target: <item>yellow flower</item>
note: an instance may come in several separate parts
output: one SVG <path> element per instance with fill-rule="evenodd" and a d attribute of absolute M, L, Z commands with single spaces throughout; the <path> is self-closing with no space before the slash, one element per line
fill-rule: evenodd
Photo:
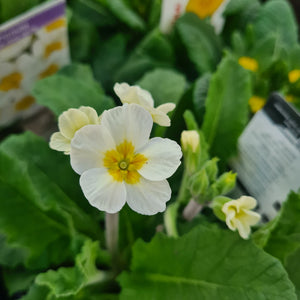
<path fill-rule="evenodd" d="M 256 207 L 257 201 L 252 197 L 247 196 L 243 196 L 236 200 L 232 200 L 227 202 L 223 205 L 222 210 L 226 217 L 226 223 L 229 229 L 233 231 L 237 230 L 242 238 L 247 239 L 249 236 L 251 231 L 250 227 L 258 223 L 261 217 L 258 213 L 252 211 L 252 209 Z"/>
<path fill-rule="evenodd" d="M 221 4 L 222 4 L 223 0 L 190 0 L 187 5 L 186 7 L 186 11 L 188 12 L 192 12 L 196 14 L 202 19 L 206 18 L 204 17 L 212 16 L 214 12 L 218 9 Z"/>
<path fill-rule="evenodd" d="M 80 175 L 80 184 L 84 194 L 91 205 L 102 211 L 110 213 L 116 213 L 127 203 L 133 210 L 141 214 L 152 215 L 165 210 L 166 202 L 170 200 L 171 194 L 171 189 L 166 179 L 174 173 L 180 164 L 182 154 L 179 144 L 167 138 L 149 138 L 153 123 L 151 116 L 144 108 L 135 104 L 125 104 L 106 111 L 102 114 L 101 125 L 91 125 L 85 126 L 77 131 L 71 143 L 71 151 L 70 155 L 72 168 Z"/>
<path fill-rule="evenodd" d="M 244 56 L 239 58 L 238 63 L 245 69 L 249 70 L 253 72 L 256 72 L 258 69 L 258 62 L 254 59 L 250 57 L 249 57 Z"/>
<path fill-rule="evenodd" d="M 258 111 L 263 108 L 266 102 L 266 99 L 263 98 L 258 96 L 252 96 L 249 100 L 249 102 L 248 102 L 252 113 L 256 113 Z"/>
<path fill-rule="evenodd" d="M 184 150 L 187 150 L 189 146 L 193 150 L 191 151 L 195 153 L 199 145 L 199 135 L 197 131 L 195 130 L 190 130 L 186 131 L 183 131 L 181 134 L 181 143 Z"/>
<path fill-rule="evenodd" d="M 87 125 L 92 124 L 100 124 L 100 117 L 98 117 L 97 112 L 93 108 L 89 107 L 82 106 L 78 109 L 74 109 L 72 108 L 62 113 L 59 117 L 58 122 L 58 126 L 60 131 L 53 134 L 50 139 L 50 148 L 58 151 L 62 151 L 66 154 L 70 154 L 71 142 L 76 132 L 76 131 Z"/>
<path fill-rule="evenodd" d="M 289 82 L 291 83 L 294 83 L 298 81 L 300 77 L 300 71 L 299 69 L 296 69 L 291 71 L 288 73 Z"/>

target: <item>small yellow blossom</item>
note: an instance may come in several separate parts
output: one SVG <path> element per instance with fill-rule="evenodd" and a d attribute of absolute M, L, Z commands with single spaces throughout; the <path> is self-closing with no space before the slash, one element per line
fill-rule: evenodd
<path fill-rule="evenodd" d="M 253 197 L 243 196 L 238 199 L 229 201 L 224 204 L 222 208 L 222 212 L 224 213 L 226 218 L 225 220 L 228 227 L 230 229 L 233 231 L 238 230 L 239 234 L 243 239 L 247 239 L 249 236 L 251 231 L 250 226 L 256 225 L 260 220 L 261 216 L 257 213 L 251 210 L 256 207 L 257 203 Z"/>
<path fill-rule="evenodd" d="M 256 72 L 258 69 L 258 62 L 254 59 L 250 57 L 249 57 L 244 56 L 239 58 L 238 63 L 245 69 L 249 70 L 253 72 Z"/>
<path fill-rule="evenodd" d="M 266 99 L 258 96 L 252 96 L 249 100 L 249 102 L 248 102 L 252 113 L 255 113 L 264 107 L 265 103 L 266 103 Z"/>
<path fill-rule="evenodd" d="M 294 83 L 298 81 L 300 77 L 300 71 L 299 69 L 296 69 L 291 71 L 288 73 L 289 82 L 291 83 Z"/>
<path fill-rule="evenodd" d="M 100 123 L 100 117 L 98 117 L 97 112 L 93 108 L 89 107 L 82 106 L 78 109 L 74 109 L 72 108 L 62 113 L 59 117 L 58 122 L 58 126 L 60 131 L 53 134 L 50 139 L 50 148 L 58 151 L 62 151 L 66 154 L 70 154 L 71 145 L 71 141 L 78 130 L 87 125 L 94 124 L 96 125 Z"/>
<path fill-rule="evenodd" d="M 286 101 L 291 103 L 295 102 L 295 97 L 292 95 L 285 95 L 285 99 Z"/>
<path fill-rule="evenodd" d="M 212 16 L 216 10 L 217 10 L 224 0 L 190 0 L 187 5 L 186 7 L 186 11 L 188 12 L 192 12 L 198 15 L 200 17 L 199 18 L 203 19 L 209 16 Z"/>
<path fill-rule="evenodd" d="M 190 147 L 191 147 L 193 153 L 195 153 L 199 145 L 199 135 L 197 131 L 195 130 L 186 130 L 181 133 L 181 143 L 184 150 L 187 150 L 189 146 Z"/>

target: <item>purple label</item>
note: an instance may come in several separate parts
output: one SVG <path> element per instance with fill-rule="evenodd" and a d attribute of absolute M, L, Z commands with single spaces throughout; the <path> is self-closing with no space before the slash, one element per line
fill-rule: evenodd
<path fill-rule="evenodd" d="M 5 29 L 1 30 L 0 26 L 0 50 L 5 47 L 16 42 L 21 39 L 32 34 L 39 29 L 57 18 L 65 14 L 65 2 L 59 2 L 52 6 L 53 7 L 48 7 L 44 9 L 40 8 L 38 12 L 34 13 L 31 12 L 29 16 L 24 20 L 13 24 Z"/>

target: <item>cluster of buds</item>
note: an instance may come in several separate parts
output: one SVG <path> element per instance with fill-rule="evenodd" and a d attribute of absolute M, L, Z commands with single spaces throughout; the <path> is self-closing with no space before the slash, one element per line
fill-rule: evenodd
<path fill-rule="evenodd" d="M 218 177 L 218 168 L 217 164 L 219 159 L 217 158 L 203 160 L 200 144 L 200 136 L 197 130 L 192 130 L 188 131 L 182 131 L 181 140 L 185 161 L 185 166 L 188 177 L 186 185 L 192 199 L 200 204 L 202 204 L 210 201 L 217 196 L 221 195 L 225 195 L 234 188 L 236 180 L 236 174 L 231 172 L 226 172 Z"/>

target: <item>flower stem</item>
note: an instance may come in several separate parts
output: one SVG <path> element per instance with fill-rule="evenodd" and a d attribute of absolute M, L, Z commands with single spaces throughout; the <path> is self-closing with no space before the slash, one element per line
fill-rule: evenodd
<path fill-rule="evenodd" d="M 176 223 L 179 205 L 179 202 L 174 202 L 167 207 L 167 209 L 164 214 L 164 223 L 166 231 L 168 235 L 169 236 L 177 238 L 179 236 L 178 233 Z"/>
<path fill-rule="evenodd" d="M 187 199 L 188 196 L 187 183 L 189 177 L 187 172 L 188 171 L 184 170 L 181 182 L 180 187 L 176 201 L 176 202 L 181 203 L 185 203 Z"/>
<path fill-rule="evenodd" d="M 106 240 L 106 244 L 107 248 L 111 255 L 112 260 L 112 264 L 116 266 L 117 265 L 118 257 L 118 252 L 119 227 L 119 215 L 118 213 L 112 214 L 106 213 L 105 216 L 105 226 L 106 230 L 105 234 Z"/>
<path fill-rule="evenodd" d="M 202 210 L 203 206 L 203 205 L 200 204 L 193 199 L 191 199 L 187 206 L 184 209 L 182 214 L 184 219 L 187 219 L 185 220 L 190 221 L 195 218 L 198 213 Z"/>

